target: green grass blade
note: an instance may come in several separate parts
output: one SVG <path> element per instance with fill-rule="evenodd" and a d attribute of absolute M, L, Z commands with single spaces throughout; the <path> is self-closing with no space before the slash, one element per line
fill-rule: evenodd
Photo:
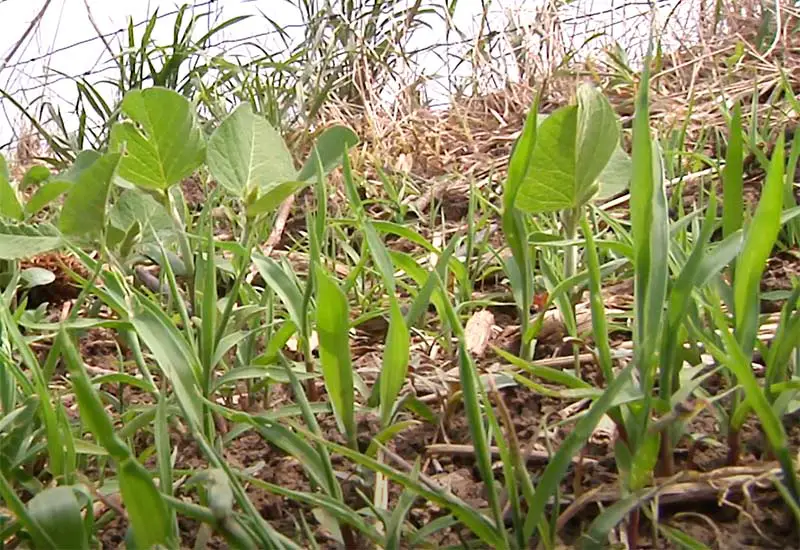
<path fill-rule="evenodd" d="M 644 489 L 623 498 L 606 509 L 597 517 L 592 522 L 579 540 L 578 549 L 583 550 L 602 550 L 608 546 L 608 534 L 633 511 L 652 498 L 658 489 Z"/>
<path fill-rule="evenodd" d="M 726 162 L 723 172 L 723 233 L 725 237 L 742 228 L 744 216 L 743 187 L 743 147 L 741 106 L 738 101 L 734 106 L 733 115 L 729 128 L 728 145 L 726 157 Z"/>
<path fill-rule="evenodd" d="M 7 305 L 3 303 L 0 307 L 0 324 L 6 331 L 21 357 L 23 364 L 30 374 L 33 382 L 33 388 L 39 399 L 40 411 L 47 435 L 47 443 L 49 463 L 49 468 L 54 475 L 58 476 L 64 473 L 64 446 L 55 410 L 52 403 L 50 393 L 41 368 L 33 351 L 20 331 Z"/>
<path fill-rule="evenodd" d="M 1 471 L 0 473 L 0 495 L 7 506 L 17 519 L 25 528 L 33 540 L 37 550 L 56 550 L 59 548 L 49 535 L 32 516 Z"/>
<path fill-rule="evenodd" d="M 715 358 L 727 365 L 737 378 L 739 384 L 743 387 L 746 399 L 759 418 L 763 430 L 772 450 L 780 463 L 784 476 L 784 482 L 796 502 L 800 502 L 800 485 L 798 481 L 791 454 L 788 438 L 782 423 L 770 404 L 751 367 L 750 354 L 744 351 L 741 344 L 735 336 L 731 334 L 720 308 L 716 307 L 713 311 L 716 323 L 721 333 L 727 354 Z"/>
<path fill-rule="evenodd" d="M 780 230 L 781 213 L 783 208 L 784 150 L 784 138 L 782 133 L 776 144 L 760 199 L 752 220 L 747 229 L 743 246 L 736 263 L 734 287 L 734 312 L 736 320 L 736 331 L 737 339 L 742 345 L 742 350 L 750 357 L 757 332 L 759 309 L 759 291 L 761 277 Z"/>
<path fill-rule="evenodd" d="M 100 444 L 105 448 L 118 464 L 118 477 L 123 500 L 132 526 L 137 544 L 144 548 L 149 548 L 156 544 L 170 544 L 172 536 L 172 528 L 169 511 L 147 470 L 137 462 L 131 451 L 115 431 L 113 423 L 105 411 L 102 402 L 92 386 L 78 351 L 66 331 L 62 330 L 58 336 L 75 394 L 81 410 L 81 418 L 87 425 Z"/>
<path fill-rule="evenodd" d="M 169 381 L 188 422 L 194 428 L 202 427 L 201 416 L 201 409 L 198 398 L 201 394 L 199 381 L 201 377 L 200 361 L 175 325 L 158 306 L 145 299 L 134 297 L 132 302 L 131 321 L 135 331 L 152 353 L 162 371 Z"/>
<path fill-rule="evenodd" d="M 349 309 L 346 296 L 334 279 L 318 266 L 316 276 L 318 291 L 318 305 L 316 313 L 317 330 L 319 334 L 320 354 L 320 361 L 327 391 L 335 412 L 339 428 L 346 436 L 352 448 L 357 448 L 354 409 L 354 394 L 353 371 L 351 360 L 349 342 Z"/>
<path fill-rule="evenodd" d="M 631 363 L 620 372 L 608 386 L 605 391 L 591 406 L 587 414 L 578 422 L 559 448 L 546 467 L 537 486 L 534 500 L 528 504 L 529 508 L 525 524 L 526 530 L 531 529 L 539 524 L 542 519 L 548 500 L 558 488 L 572 461 L 572 457 L 577 456 L 599 422 L 613 404 L 617 396 L 630 382 L 633 368 L 635 364 Z"/>

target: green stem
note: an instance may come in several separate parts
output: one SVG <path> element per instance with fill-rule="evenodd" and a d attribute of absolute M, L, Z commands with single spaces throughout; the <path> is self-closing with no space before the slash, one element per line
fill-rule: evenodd
<path fill-rule="evenodd" d="M 178 240 L 183 262 L 186 269 L 186 273 L 189 289 L 189 296 L 191 296 L 192 311 L 198 311 L 196 302 L 194 297 L 196 296 L 194 274 L 195 270 L 194 261 L 194 254 L 187 235 L 185 222 L 178 212 L 177 206 L 170 192 L 166 191 L 166 202 L 164 205 L 170 213 L 178 229 Z"/>
<path fill-rule="evenodd" d="M 573 241 L 577 238 L 579 220 L 581 219 L 582 210 L 581 206 L 573 209 L 568 210 L 563 213 L 563 221 L 565 236 L 568 241 Z M 577 265 L 578 261 L 577 248 L 575 245 L 568 245 L 565 250 L 564 269 L 564 279 L 572 278 L 577 272 Z M 568 292 L 569 312 L 572 321 L 571 325 L 575 327 L 576 323 L 575 303 L 576 305 L 576 292 L 571 288 Z M 579 349 L 577 344 L 573 344 L 572 348 L 575 362 L 575 372 L 580 377 L 580 370 Z M 571 335 L 577 338 L 577 334 Z"/>
<path fill-rule="evenodd" d="M 224 335 L 242 284 L 247 273 L 252 255 L 251 239 L 252 235 L 249 219 L 245 224 L 245 228 L 240 243 L 246 252 L 242 259 L 242 263 L 235 279 L 219 323 L 215 337 L 215 349 Z"/>

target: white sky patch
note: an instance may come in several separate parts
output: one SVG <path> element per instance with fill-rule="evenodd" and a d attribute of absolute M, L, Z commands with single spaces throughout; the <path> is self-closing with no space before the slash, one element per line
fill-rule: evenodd
<path fill-rule="evenodd" d="M 117 79 L 118 70 L 90 22 L 86 8 L 88 4 L 95 22 L 115 51 L 127 40 L 125 29 L 130 18 L 134 23 L 144 22 L 157 10 L 161 16 L 176 11 L 181 3 L 164 0 L 52 0 L 40 23 L 9 60 L 4 62 L 46 0 L 0 0 L 0 86 L 24 107 L 43 98 L 60 111 L 70 127 L 75 128 L 78 120 L 70 113 L 78 95 L 72 77 L 91 75 L 90 81 Z M 640 58 L 646 48 L 651 19 L 647 0 L 575 0 L 561 14 L 561 30 L 570 47 L 585 45 L 584 52 L 615 40 L 621 43 L 632 59 Z M 433 102 L 446 102 L 454 80 L 471 75 L 472 66 L 459 58 L 469 54 L 472 39 L 478 33 L 482 10 L 482 0 L 459 0 L 452 24 L 461 32 L 446 33 L 446 23 L 439 17 L 428 18 L 431 29 L 415 33 L 410 44 L 411 49 L 449 43 L 417 56 L 415 71 L 428 77 L 426 93 Z M 196 37 L 220 22 L 239 15 L 253 16 L 227 29 L 217 39 L 236 41 L 251 37 L 274 51 L 282 46 L 278 36 L 262 16 L 266 14 L 296 40 L 302 39 L 301 18 L 297 8 L 287 0 L 194 0 L 190 14 L 207 14 L 197 26 Z M 520 25 L 535 21 L 541 0 L 494 0 L 488 17 L 489 27 L 501 31 L 512 16 Z M 692 27 L 697 3 L 691 0 L 657 0 L 656 29 L 667 27 L 668 34 Z M 22 123 L 20 113 L 8 99 L 0 99 L 0 147 L 13 140 Z M 158 44 L 170 43 L 175 16 L 170 14 L 157 23 L 153 37 Z M 497 60 L 496 73 L 514 77 L 514 63 L 508 57 Z M 236 47 L 230 52 L 247 55 L 246 48 Z M 112 86 L 105 86 L 110 101 L 114 99 Z M 137 40 L 146 27 L 142 24 L 136 27 Z"/>

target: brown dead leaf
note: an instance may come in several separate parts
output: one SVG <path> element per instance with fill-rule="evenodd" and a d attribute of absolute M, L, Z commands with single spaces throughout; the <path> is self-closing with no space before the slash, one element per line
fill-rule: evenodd
<path fill-rule="evenodd" d="M 491 337 L 492 330 L 495 320 L 494 315 L 488 310 L 480 310 L 472 315 L 467 324 L 465 330 L 465 338 L 468 351 L 477 357 L 483 357 Z"/>

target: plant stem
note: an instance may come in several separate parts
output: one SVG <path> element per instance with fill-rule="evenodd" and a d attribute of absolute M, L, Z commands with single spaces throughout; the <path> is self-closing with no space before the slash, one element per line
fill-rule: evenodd
<path fill-rule="evenodd" d="M 242 259 L 242 263 L 235 279 L 225 306 L 222 316 L 218 325 L 215 337 L 215 347 L 217 346 L 224 335 L 238 295 L 242 283 L 247 273 L 249 267 L 252 254 L 251 238 L 252 236 L 251 225 L 248 219 L 245 223 L 245 228 L 240 243 L 246 252 Z"/>
<path fill-rule="evenodd" d="M 188 239 L 186 231 L 186 225 L 182 217 L 179 213 L 175 202 L 170 192 L 166 191 L 166 206 L 178 229 L 178 239 L 182 257 L 186 271 L 186 276 L 188 283 L 189 296 L 191 296 L 192 311 L 198 311 L 195 299 L 195 286 L 194 273 L 195 271 L 193 251 Z"/>
<path fill-rule="evenodd" d="M 577 236 L 579 220 L 581 219 L 581 207 L 580 207 L 563 212 L 563 223 L 565 236 L 568 241 L 576 240 Z M 568 279 L 574 276 L 577 271 L 577 247 L 574 245 L 569 245 L 565 248 L 564 271 L 564 279 Z M 571 288 L 568 292 L 568 298 L 570 306 L 569 314 L 572 318 L 573 324 L 575 326 L 576 316 L 575 312 L 576 294 Z M 580 377 L 580 370 L 579 349 L 577 344 L 573 343 L 572 348 L 575 361 L 575 372 Z M 578 334 L 573 334 L 576 339 Z"/>

